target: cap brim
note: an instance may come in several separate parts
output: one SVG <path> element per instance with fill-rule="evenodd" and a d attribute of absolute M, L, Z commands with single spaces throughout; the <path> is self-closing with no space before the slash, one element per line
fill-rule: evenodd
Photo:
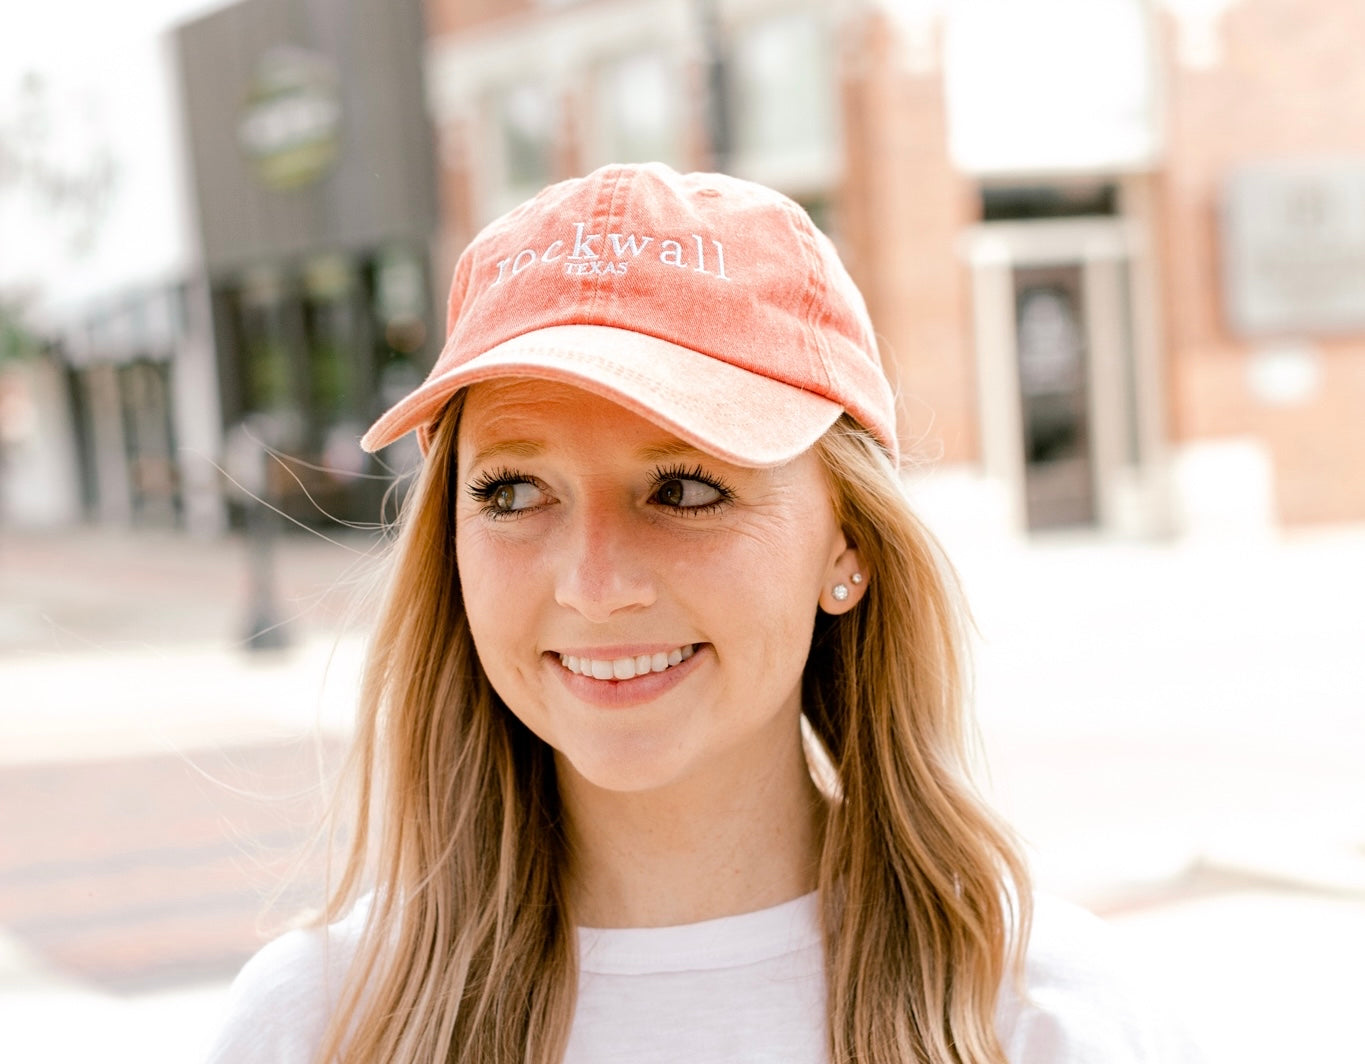
<path fill-rule="evenodd" d="M 374 452 L 416 429 L 424 452 L 428 443 L 426 430 L 455 392 L 480 380 L 520 376 L 563 382 L 607 398 L 711 454 L 743 466 L 762 467 L 784 464 L 810 448 L 838 418 L 842 406 L 826 397 L 744 370 L 718 359 L 645 334 L 606 326 L 568 325 L 547 328 L 513 338 L 440 375 L 430 379 L 384 414 L 362 438 L 361 447 Z"/>

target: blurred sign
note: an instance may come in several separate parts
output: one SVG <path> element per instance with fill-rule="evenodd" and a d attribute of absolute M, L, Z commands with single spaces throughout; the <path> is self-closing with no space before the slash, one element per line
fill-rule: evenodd
<path fill-rule="evenodd" d="M 1285 162 L 1245 167 L 1232 175 L 1225 186 L 1222 219 L 1223 274 L 1227 316 L 1232 329 L 1243 334 L 1330 333 L 1365 330 L 1365 159 Z"/>
<path fill-rule="evenodd" d="M 274 188 L 287 189 L 309 184 L 324 175 L 336 159 L 341 119 L 336 66 L 325 57 L 297 48 L 281 47 L 269 49 L 262 57 L 253 79 L 237 133 L 242 149 L 254 163 L 262 180 Z"/>
<path fill-rule="evenodd" d="M 203 262 L 213 276 L 233 274 L 263 262 L 307 260 L 320 252 L 367 252 L 381 244 L 426 242 L 436 224 L 435 166 L 422 77 L 422 0 L 243 0 L 216 8 L 176 28 L 174 38 Z"/>

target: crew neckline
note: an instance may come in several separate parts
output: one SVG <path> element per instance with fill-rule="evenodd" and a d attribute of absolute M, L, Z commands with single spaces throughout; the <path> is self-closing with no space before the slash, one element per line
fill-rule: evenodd
<path fill-rule="evenodd" d="M 688 924 L 653 928 L 600 929 L 579 927 L 577 933 L 580 971 L 602 974 L 639 974 L 717 969 L 760 962 L 821 945 L 819 893 L 814 892 L 763 910 Z"/>

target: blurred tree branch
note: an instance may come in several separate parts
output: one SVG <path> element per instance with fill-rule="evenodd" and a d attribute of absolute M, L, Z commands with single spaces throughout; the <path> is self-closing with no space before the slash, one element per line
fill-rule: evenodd
<path fill-rule="evenodd" d="M 77 255 L 89 249 L 108 210 L 117 179 L 116 161 L 108 144 L 92 135 L 94 130 L 74 128 L 78 121 L 67 110 L 58 107 L 44 77 L 30 70 L 20 78 L 11 106 L 0 108 L 0 195 L 27 195 L 34 209 L 46 215 L 65 229 L 69 250 Z"/>

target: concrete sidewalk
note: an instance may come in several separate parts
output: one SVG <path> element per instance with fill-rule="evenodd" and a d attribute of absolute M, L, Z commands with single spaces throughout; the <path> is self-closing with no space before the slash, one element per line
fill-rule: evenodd
<path fill-rule="evenodd" d="M 1215 1063 L 1364 1058 L 1356 1023 L 1365 941 L 1365 750 L 1365 529 L 1343 529 L 1270 541 L 1136 545 L 1080 537 L 1020 543 L 950 542 L 978 623 L 977 698 L 995 799 L 1030 844 L 1040 885 L 1105 914 L 1141 968 L 1185 1009 Z M 243 550 L 234 542 L 202 544 L 173 536 L 84 534 L 0 539 L 0 781 L 52 779 L 83 787 L 114 765 L 165 765 L 165 754 L 200 766 L 223 751 L 249 766 L 305 735 L 344 739 L 363 652 L 364 615 L 342 601 L 373 566 L 364 538 L 335 545 L 292 536 L 281 545 L 280 586 L 294 642 L 278 654 L 244 652 Z M 0 941 L 0 1055 L 22 1061 L 72 1061 L 92 1057 L 90 1031 L 139 1031 L 137 1039 L 98 1039 L 103 1059 L 192 1060 L 221 1003 L 227 972 L 195 985 L 114 992 L 32 950 L 32 933 Z"/>
<path fill-rule="evenodd" d="M 1018 549 L 954 551 L 981 631 L 977 653 L 978 705 L 998 805 L 1031 844 L 1039 884 L 1106 915 L 1139 967 L 1182 1008 L 1213 1061 L 1222 1064 L 1320 1059 L 1365 1060 L 1359 1022 L 1365 926 L 1365 529 L 1349 528 L 1291 535 L 1280 539 L 1133 546 L 1063 538 Z"/>
<path fill-rule="evenodd" d="M 243 645 L 252 617 L 253 551 L 241 535 L 203 541 L 170 531 L 79 528 L 49 532 L 0 531 L 0 655 L 7 659 L 57 654 L 114 654 L 132 650 L 203 644 L 224 650 Z M 364 627 L 364 595 L 379 577 L 382 542 L 377 535 L 356 533 L 306 533 L 298 531 L 272 538 L 273 597 L 279 622 L 292 639 Z"/>

